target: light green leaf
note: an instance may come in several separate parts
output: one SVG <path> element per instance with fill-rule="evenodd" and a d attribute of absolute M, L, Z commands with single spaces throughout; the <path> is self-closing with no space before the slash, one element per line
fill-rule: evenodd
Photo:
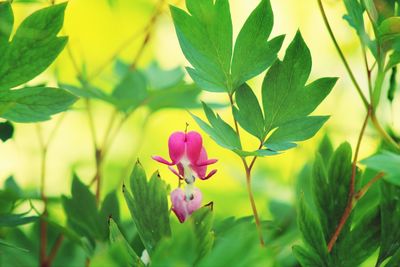
<path fill-rule="evenodd" d="M 400 63 L 400 51 L 398 50 L 396 50 L 390 55 L 389 60 L 386 66 L 385 70 L 387 71 L 394 67 Z"/>
<path fill-rule="evenodd" d="M 0 246 L 8 247 L 14 249 L 24 252 L 29 252 L 29 251 L 23 248 L 21 248 L 5 241 L 1 239 L 0 240 Z"/>
<path fill-rule="evenodd" d="M 143 262 L 141 260 L 129 244 L 119 229 L 119 228 L 115 221 L 111 218 L 110 217 L 109 224 L 109 228 L 110 236 L 109 234 L 110 243 L 113 244 L 120 244 L 122 249 L 124 250 L 124 254 L 128 254 L 130 257 L 128 261 L 125 263 L 131 266 L 144 266 Z"/>
<path fill-rule="evenodd" d="M 171 232 L 169 221 L 169 217 L 167 195 L 166 186 L 157 172 L 152 175 L 149 181 L 147 181 L 145 172 L 139 162 L 137 162 L 131 175 L 130 182 L 130 187 L 132 192 L 132 196 L 124 186 L 123 192 L 132 217 L 140 237 L 150 256 L 162 238 L 170 236 Z"/>
<path fill-rule="evenodd" d="M 11 5 L 8 1 L 4 2 L 0 2 L 0 17 L 1 18 L 0 23 L 0 51 L 6 51 L 11 33 L 13 28 L 14 18 L 12 10 Z M 0 65 L 1 63 L 3 59 L 4 58 L 0 57 Z"/>
<path fill-rule="evenodd" d="M 399 37 L 400 37 L 400 16 L 398 17 L 391 17 L 387 19 L 384 20 L 380 25 L 378 31 L 379 29 L 379 34 L 381 38 L 385 41 Z"/>
<path fill-rule="evenodd" d="M 166 70 L 160 68 L 158 62 L 154 61 L 145 69 L 144 74 L 148 82 L 149 88 L 155 90 L 166 89 L 175 86 L 183 81 L 184 73 L 180 66 L 172 69 Z"/>
<path fill-rule="evenodd" d="M 214 233 L 212 232 L 213 220 L 213 214 L 212 210 L 208 207 L 203 207 L 191 214 L 189 221 L 193 224 L 193 228 L 195 233 L 197 250 L 198 252 L 198 256 L 196 262 L 202 259 L 206 255 L 210 252 L 214 243 Z"/>
<path fill-rule="evenodd" d="M 62 89 L 43 87 L 28 87 L 28 88 L 6 91 L 0 91 L 0 105 L 10 104 L 9 108 L 5 110 L 1 117 L 16 122 L 31 122 L 42 121 L 50 119 L 50 116 L 60 112 L 64 111 L 78 99 Z"/>
<path fill-rule="evenodd" d="M 221 92 L 232 90 L 227 83 L 230 78 L 230 65 L 232 54 L 232 25 L 228 0 L 218 0 L 214 2 L 211 0 L 205 0 L 201 1 L 195 0 L 187 0 L 187 7 L 189 14 L 180 9 L 175 7 L 171 7 L 171 11 L 176 31 L 181 48 L 185 56 L 194 68 L 188 71 L 194 81 L 198 82 L 203 86 L 205 90 Z"/>
<path fill-rule="evenodd" d="M 45 8 L 35 12 L 23 21 L 17 30 L 12 40 L 0 59 L 0 89 L 5 90 L 19 85 L 29 81 L 45 70 L 56 58 L 63 49 L 67 41 L 67 37 L 55 37 L 63 25 L 64 13 L 67 3 L 63 3 Z"/>
<path fill-rule="evenodd" d="M 241 126 L 245 130 L 262 141 L 265 135 L 264 130 L 264 117 L 259 104 L 256 96 L 252 90 L 247 84 L 242 84 L 236 91 L 236 102 L 239 109 L 234 108 L 233 112 L 236 119 Z"/>
<path fill-rule="evenodd" d="M 238 155 L 242 157 L 255 156 L 260 157 L 271 156 L 279 154 L 280 153 L 276 151 L 278 150 L 266 149 L 261 149 L 253 151 L 246 151 L 235 149 L 233 151 L 238 154 Z"/>
<path fill-rule="evenodd" d="M 360 162 L 368 166 L 368 168 L 378 171 L 383 171 L 385 174 L 384 179 L 400 187 L 400 155 L 398 155 L 388 151 L 382 151 L 382 152 L 363 160 Z"/>
<path fill-rule="evenodd" d="M 270 66 L 276 60 L 278 51 L 280 50 L 284 37 L 285 36 L 279 36 L 268 42 L 268 38 L 271 32 L 273 25 L 273 14 L 269 0 L 262 0 L 260 3 L 247 19 L 238 36 L 235 45 L 232 63 L 233 88 L 237 88 L 245 82 L 255 76 L 259 74 Z"/>

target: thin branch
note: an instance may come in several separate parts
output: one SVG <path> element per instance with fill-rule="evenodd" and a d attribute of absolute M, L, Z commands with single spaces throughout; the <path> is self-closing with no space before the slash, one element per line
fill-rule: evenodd
<path fill-rule="evenodd" d="M 323 20 L 326 27 L 332 40 L 337 51 L 349 75 L 351 80 L 355 87 L 366 109 L 368 109 L 369 105 L 367 98 L 365 96 L 362 91 L 360 86 L 356 80 L 356 79 L 338 43 L 335 37 L 331 27 L 330 25 L 321 0 L 317 0 L 321 14 L 322 14 Z"/>
<path fill-rule="evenodd" d="M 58 252 L 61 247 L 62 243 L 64 239 L 64 235 L 62 234 L 60 234 L 56 240 L 53 246 L 47 259 L 47 265 L 50 266 L 56 257 L 56 256 Z"/>
<path fill-rule="evenodd" d="M 360 150 L 361 142 L 365 132 L 368 120 L 371 114 L 371 109 L 368 109 L 368 111 L 362 126 L 358 139 L 353 160 L 352 165 L 352 170 L 350 180 L 350 185 L 347 205 L 337 227 L 330 240 L 327 245 L 328 251 L 330 253 L 337 240 L 352 211 L 354 200 L 353 201 L 355 186 L 355 179 L 357 171 L 357 165 L 359 150 Z"/>
<path fill-rule="evenodd" d="M 366 193 L 373 184 L 384 177 L 385 173 L 381 172 L 380 172 L 374 177 L 358 191 L 354 196 L 354 200 L 357 201 L 361 199 Z"/>

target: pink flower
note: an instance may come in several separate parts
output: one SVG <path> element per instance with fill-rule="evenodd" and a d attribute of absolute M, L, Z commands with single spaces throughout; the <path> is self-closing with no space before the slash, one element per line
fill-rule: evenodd
<path fill-rule="evenodd" d="M 216 162 L 216 159 L 208 159 L 207 153 L 202 144 L 202 138 L 200 134 L 194 131 L 186 133 L 182 132 L 175 132 L 171 134 L 168 141 L 169 153 L 172 162 L 170 162 L 159 156 L 154 156 L 151 158 L 161 163 L 168 165 L 170 170 L 180 178 L 185 180 L 188 184 L 192 184 L 195 180 L 197 178 L 204 180 L 209 178 L 215 174 L 217 170 L 213 170 L 207 174 L 207 166 Z M 177 171 L 172 166 L 177 165 Z"/>
<path fill-rule="evenodd" d="M 180 187 L 171 192 L 172 211 L 175 213 L 181 223 L 182 223 L 186 220 L 188 216 L 201 207 L 202 195 L 201 191 L 197 188 L 192 187 L 185 193 Z"/>

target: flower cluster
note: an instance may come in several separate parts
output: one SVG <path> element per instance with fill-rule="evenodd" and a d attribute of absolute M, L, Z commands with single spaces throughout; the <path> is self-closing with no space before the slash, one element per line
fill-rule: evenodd
<path fill-rule="evenodd" d="M 178 218 L 180 222 L 184 222 L 188 216 L 201 207 L 202 198 L 202 194 L 200 190 L 193 185 L 197 178 L 204 180 L 208 179 L 215 174 L 217 170 L 215 169 L 207 173 L 207 166 L 213 164 L 218 160 L 214 159 L 209 159 L 203 144 L 201 135 L 194 131 L 190 132 L 173 132 L 169 138 L 168 145 L 171 162 L 159 156 L 152 156 L 153 159 L 161 163 L 168 165 L 170 170 L 182 180 L 186 182 L 185 190 L 178 188 L 172 191 L 171 194 L 172 209 Z M 176 165 L 176 169 L 172 167 Z"/>

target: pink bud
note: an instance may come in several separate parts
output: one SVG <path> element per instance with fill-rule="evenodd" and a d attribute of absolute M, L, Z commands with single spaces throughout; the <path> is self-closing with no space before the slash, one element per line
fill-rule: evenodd
<path fill-rule="evenodd" d="M 188 195 L 180 188 L 178 188 L 171 192 L 172 210 L 176 215 L 181 223 L 182 223 L 186 220 L 188 216 L 201 207 L 202 195 L 201 191 L 197 188 L 193 188 L 192 192 Z"/>

